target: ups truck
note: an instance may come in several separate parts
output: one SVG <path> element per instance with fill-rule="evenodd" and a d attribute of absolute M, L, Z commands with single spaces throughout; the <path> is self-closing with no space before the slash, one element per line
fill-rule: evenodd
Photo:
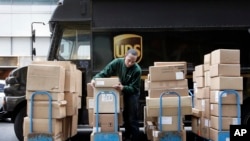
<path fill-rule="evenodd" d="M 139 54 L 138 62 L 142 69 L 142 79 L 141 92 L 139 106 L 139 117 L 142 122 L 143 118 L 143 108 L 145 104 L 145 98 L 148 94 L 144 89 L 144 81 L 147 77 L 149 66 L 152 66 L 155 61 L 183 61 L 187 62 L 187 76 L 189 88 L 193 88 L 192 76 L 195 66 L 203 63 L 204 55 L 216 49 L 240 49 L 241 73 L 243 77 L 243 90 L 244 100 L 241 109 L 242 124 L 250 124 L 250 97 L 250 52 L 247 50 L 250 45 L 250 1 L 236 1 L 230 0 L 210 1 L 190 0 L 192 1 L 180 0 L 96 0 L 60 0 L 49 22 L 51 34 L 51 42 L 47 60 L 52 61 L 56 60 L 61 61 L 70 61 L 76 64 L 77 68 L 82 71 L 82 107 L 79 111 L 79 128 L 88 123 L 88 119 L 86 107 L 86 85 L 94 75 L 103 69 L 105 65 L 115 58 L 122 57 L 128 49 L 133 48 L 137 50 Z M 25 111 L 21 110 L 26 106 L 25 101 L 17 103 L 11 115 L 15 125 L 15 131 L 18 138 L 22 140 L 22 123 Z"/>

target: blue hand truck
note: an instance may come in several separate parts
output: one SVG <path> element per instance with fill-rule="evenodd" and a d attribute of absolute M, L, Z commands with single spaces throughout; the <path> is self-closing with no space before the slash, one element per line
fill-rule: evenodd
<path fill-rule="evenodd" d="M 160 110 L 159 114 L 160 118 L 160 126 L 159 124 L 160 129 L 159 129 L 161 133 L 160 133 L 161 135 L 159 140 L 162 141 L 182 141 L 182 137 L 181 124 L 181 100 L 180 96 L 177 92 L 171 91 L 167 92 L 163 92 L 160 97 Z M 164 131 L 163 133 L 162 128 L 162 117 L 163 113 L 162 108 L 163 106 L 162 97 L 167 94 L 176 95 L 178 98 L 178 126 L 177 124 L 178 128 L 178 131 Z"/>
<path fill-rule="evenodd" d="M 118 130 L 118 121 L 117 110 L 118 112 L 117 107 L 117 97 L 115 93 L 116 92 L 110 91 L 102 91 L 98 93 L 96 97 L 96 102 L 95 107 L 96 105 L 96 110 L 95 123 L 96 127 L 95 131 L 96 130 L 93 135 L 93 137 L 94 141 L 118 141 L 120 140 Z M 114 128 L 115 128 L 114 132 L 100 132 L 98 131 L 99 115 L 99 99 L 100 95 L 104 95 L 106 94 L 112 94 L 114 98 L 115 106 L 114 105 L 115 110 L 114 117 L 115 115 L 114 120 Z"/>
<path fill-rule="evenodd" d="M 222 131 L 222 114 L 221 116 L 222 112 L 222 96 L 225 94 L 234 94 L 236 96 L 237 104 L 237 122 L 240 123 L 240 117 L 241 113 L 240 106 L 240 98 L 238 92 L 234 90 L 223 90 L 222 93 L 219 94 L 219 120 L 218 125 L 219 123 L 219 130 L 217 138 L 218 138 L 218 141 L 224 141 L 228 139 L 230 139 L 230 135 L 229 131 Z"/>
<path fill-rule="evenodd" d="M 37 91 L 33 93 L 32 93 L 30 101 L 31 102 L 30 107 L 30 131 L 29 129 L 30 133 L 28 135 L 28 141 L 53 141 L 52 128 L 52 98 L 51 94 L 46 91 Z M 35 95 L 40 95 L 38 94 L 43 95 L 47 95 L 48 97 L 49 102 L 48 119 L 49 120 L 48 133 L 34 133 L 33 130 L 33 112 L 34 100 L 33 102 Z"/>
<path fill-rule="evenodd" d="M 189 89 L 188 91 L 190 96 L 192 97 L 192 108 L 194 108 L 194 90 L 193 89 Z"/>

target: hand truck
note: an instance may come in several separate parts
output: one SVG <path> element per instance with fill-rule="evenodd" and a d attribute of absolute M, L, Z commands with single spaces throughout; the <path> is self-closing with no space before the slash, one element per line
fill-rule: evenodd
<path fill-rule="evenodd" d="M 30 107 L 30 131 L 29 129 L 30 133 L 28 135 L 28 141 L 53 141 L 52 128 L 52 98 L 51 94 L 46 91 L 37 91 L 33 93 L 32 93 L 30 101 L 31 102 Z M 40 95 L 38 94 L 43 95 L 47 95 L 48 97 L 49 102 L 48 119 L 49 120 L 48 133 L 33 133 L 33 112 L 34 100 L 33 102 L 35 95 Z"/>
<path fill-rule="evenodd" d="M 94 141 L 118 141 L 120 140 L 118 130 L 118 121 L 117 110 L 118 112 L 117 107 L 117 97 L 115 93 L 116 92 L 110 91 L 102 91 L 98 93 L 96 97 L 96 102 L 95 107 L 96 105 L 96 110 L 95 123 L 96 127 L 95 131 L 96 130 L 93 135 L 93 137 Z M 112 94 L 114 98 L 115 106 L 114 105 L 115 110 L 114 119 L 114 128 L 115 128 L 114 132 L 100 132 L 98 131 L 99 115 L 99 99 L 100 95 L 104 95 L 106 94 Z"/>
<path fill-rule="evenodd" d="M 225 94 L 234 94 L 236 96 L 237 104 L 237 122 L 240 123 L 240 117 L 241 113 L 240 106 L 240 98 L 238 92 L 234 90 L 223 90 L 222 93 L 219 94 L 219 123 L 218 121 L 219 127 L 218 137 L 218 141 L 225 141 L 230 139 L 230 135 L 229 131 L 222 131 L 222 114 L 221 116 L 222 112 L 222 96 Z"/>
<path fill-rule="evenodd" d="M 163 92 L 160 97 L 160 114 L 159 112 L 160 120 L 160 129 L 159 129 L 161 133 L 161 136 L 159 140 L 162 141 L 181 141 L 182 139 L 181 122 L 181 99 L 179 94 L 178 93 L 173 91 L 168 91 L 170 92 Z M 169 94 L 178 96 L 178 126 L 177 124 L 178 128 L 178 131 L 164 131 L 163 133 L 162 128 L 162 113 L 163 115 L 162 106 L 162 97 L 167 94 Z"/>
<path fill-rule="evenodd" d="M 190 96 L 192 97 L 192 108 L 194 108 L 194 90 L 193 89 L 189 89 L 188 91 Z"/>

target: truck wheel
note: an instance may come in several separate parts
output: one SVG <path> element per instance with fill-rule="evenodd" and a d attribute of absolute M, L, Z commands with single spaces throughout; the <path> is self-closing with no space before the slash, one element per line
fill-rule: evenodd
<path fill-rule="evenodd" d="M 23 107 L 19 112 L 16 117 L 14 123 L 14 129 L 16 136 L 17 137 L 19 141 L 23 141 L 24 140 L 23 133 L 23 124 L 24 118 L 27 114 L 26 113 L 26 107 Z"/>

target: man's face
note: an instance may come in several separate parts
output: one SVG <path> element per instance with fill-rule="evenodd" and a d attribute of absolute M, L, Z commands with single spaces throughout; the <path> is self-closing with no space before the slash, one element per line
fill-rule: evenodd
<path fill-rule="evenodd" d="M 131 54 L 127 54 L 125 57 L 125 64 L 127 68 L 128 68 L 132 66 L 136 63 L 137 58 L 138 57 Z"/>

